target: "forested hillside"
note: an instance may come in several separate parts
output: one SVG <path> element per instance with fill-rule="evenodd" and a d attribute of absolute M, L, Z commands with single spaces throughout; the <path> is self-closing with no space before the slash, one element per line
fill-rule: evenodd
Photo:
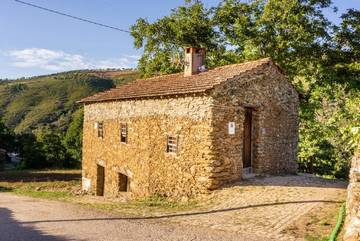
<path fill-rule="evenodd" d="M 76 103 L 76 102 L 85 97 L 93 94 L 127 82 L 137 77 L 137 72 L 129 70 L 123 71 L 111 70 L 107 71 L 91 70 L 85 70 L 81 71 L 74 71 L 36 77 L 13 80 L 0 81 L 0 133 L 5 133 L 7 145 L 3 147 L 20 151 L 23 158 L 23 167 L 70 166 L 79 162 L 81 158 L 81 144 L 82 122 L 83 115 L 82 110 L 82 106 Z M 13 143 L 9 143 L 11 131 L 15 137 Z"/>
<path fill-rule="evenodd" d="M 17 133 L 21 133 L 43 126 L 48 125 L 56 127 L 62 130 L 66 130 L 73 117 L 73 113 L 80 107 L 75 103 L 80 99 L 100 91 L 108 89 L 114 86 L 135 78 L 136 74 L 132 71 L 106 71 L 73 71 L 46 76 L 35 77 L 28 79 L 24 79 L 0 82 L 0 115 L 7 126 L 13 129 Z"/>

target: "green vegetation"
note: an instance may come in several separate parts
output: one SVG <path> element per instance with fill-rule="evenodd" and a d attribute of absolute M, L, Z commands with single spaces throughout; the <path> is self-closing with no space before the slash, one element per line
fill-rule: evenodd
<path fill-rule="evenodd" d="M 20 170 L 4 171 L 0 172 L 0 192 L 11 192 L 16 194 L 39 198 L 54 200 L 66 201 L 83 205 L 103 210 L 118 212 L 123 214 L 140 215 L 152 215 L 160 212 L 169 213 L 194 209 L 201 206 L 196 201 L 192 200 L 188 202 L 178 202 L 156 195 L 144 198 L 132 200 L 113 200 L 99 199 L 87 195 L 83 195 L 81 191 L 81 171 L 68 169 L 53 169 L 49 170 Z"/>
<path fill-rule="evenodd" d="M 319 238 L 310 236 L 308 235 L 306 235 L 305 238 L 305 240 L 310 241 L 329 241 L 327 237 L 323 237 Z"/>
<path fill-rule="evenodd" d="M 40 171 L 32 170 L 20 170 L 4 171 L 0 172 L 0 191 L 5 192 L 12 192 L 18 194 L 39 198 L 58 200 L 63 200 L 68 199 L 74 195 L 80 188 L 81 170 L 55 170 L 44 170 Z"/>
<path fill-rule="evenodd" d="M 325 8 L 337 8 L 328 0 L 253 0 L 244 2 L 239 0 L 222 0 L 217 7 L 206 8 L 200 0 L 186 0 L 184 5 L 173 9 L 171 13 L 151 23 L 141 17 L 131 28 L 135 47 L 144 49 L 138 68 L 142 77 L 182 71 L 184 63 L 184 46 L 206 47 L 207 51 L 207 66 L 212 67 L 266 57 L 271 57 L 283 68 L 298 91 L 301 98 L 300 109 L 300 126 L 299 163 L 300 171 L 338 178 L 347 178 L 350 160 L 355 148 L 360 142 L 360 11 L 352 9 L 343 14 L 341 24 L 333 25 L 323 14 Z M 82 110 L 75 102 L 84 97 L 109 88 L 116 84 L 123 84 L 137 77 L 138 73 L 130 70 L 118 71 L 114 70 L 100 71 L 85 70 L 69 72 L 12 81 L 8 80 L 0 82 L 0 114 L 6 126 L 16 133 L 17 146 L 23 158 L 22 168 L 39 168 L 49 166 L 74 166 L 81 156 L 81 132 Z"/>
<path fill-rule="evenodd" d="M 207 9 L 200 0 L 186 0 L 184 5 L 173 9 L 171 13 L 151 23 L 141 17 L 131 29 L 135 47 L 144 49 L 144 53 L 139 62 L 139 68 L 141 76 L 147 76 L 182 71 L 184 63 L 184 46 L 205 47 L 207 50 L 207 66 L 211 67 L 266 57 L 271 57 L 283 68 L 298 91 L 301 98 L 300 111 L 300 128 L 299 161 L 300 171 L 347 179 L 350 159 L 360 138 L 360 11 L 351 9 L 341 16 L 342 22 L 338 25 L 332 24 L 323 14 L 323 10 L 327 8 L 337 9 L 329 0 L 253 0 L 249 1 L 231 0 L 222 0 L 217 7 Z"/>
<path fill-rule="evenodd" d="M 79 72 L 69 72 L 50 76 L 46 76 L 23 80 L 10 81 L 0 85 L 0 107 L 5 123 L 9 128 L 13 128 L 16 133 L 23 133 L 41 126 L 47 126 L 62 130 L 66 130 L 73 117 L 72 115 L 78 107 L 75 102 L 80 99 L 100 91 L 113 87 L 113 80 L 106 79 Z"/>
<path fill-rule="evenodd" d="M 14 138 L 14 133 L 8 128 L 5 125 L 1 119 L 0 117 L 0 147 L 5 149 L 6 150 L 13 150 L 15 145 Z"/>
<path fill-rule="evenodd" d="M 120 70 L 95 71 L 86 70 L 82 71 L 74 71 L 44 76 L 34 77 L 27 79 L 9 80 L 0 82 L 0 115 L 3 121 L 0 121 L 0 146 L 4 148 L 8 151 L 19 151 L 22 158 L 22 163 L 16 168 L 25 169 L 23 168 L 69 167 L 74 167 L 79 166 L 81 158 L 81 152 L 83 111 L 82 106 L 76 103 L 78 101 L 83 98 L 112 87 L 116 84 L 123 84 L 137 77 L 137 73 L 130 70 L 118 71 Z"/>

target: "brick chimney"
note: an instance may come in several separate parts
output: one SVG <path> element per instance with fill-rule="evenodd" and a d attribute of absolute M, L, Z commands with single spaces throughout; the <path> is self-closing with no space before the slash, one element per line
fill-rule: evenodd
<path fill-rule="evenodd" d="M 184 76 L 190 76 L 206 70 L 205 67 L 205 48 L 200 48 L 188 47 L 186 48 L 185 49 L 185 63 Z"/>

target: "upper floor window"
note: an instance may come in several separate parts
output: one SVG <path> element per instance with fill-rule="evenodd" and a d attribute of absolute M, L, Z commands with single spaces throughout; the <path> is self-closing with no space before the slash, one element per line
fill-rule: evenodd
<path fill-rule="evenodd" d="M 120 128 L 120 139 L 121 143 L 127 143 L 127 124 L 125 123 L 121 123 Z"/>
<path fill-rule="evenodd" d="M 178 149 L 178 137 L 170 136 L 168 136 L 167 139 L 167 147 L 166 151 L 169 153 L 176 153 Z"/>
<path fill-rule="evenodd" d="M 104 127 L 103 122 L 98 122 L 97 125 L 97 130 L 98 138 L 103 138 L 104 136 Z"/>

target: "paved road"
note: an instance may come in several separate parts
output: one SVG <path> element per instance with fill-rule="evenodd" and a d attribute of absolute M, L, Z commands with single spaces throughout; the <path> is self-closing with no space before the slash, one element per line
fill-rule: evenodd
<path fill-rule="evenodd" d="M 125 241 L 205 241 L 231 241 L 235 240 L 258 241 L 263 240 L 262 238 L 236 233 L 213 230 L 208 228 L 201 228 L 170 223 L 165 219 L 133 219 L 114 216 L 105 213 L 80 206 L 60 202 L 43 200 L 20 196 L 7 193 L 0 193 L 0 241 L 70 241 L 74 240 L 89 241 L 110 241 L 114 240 Z"/>

